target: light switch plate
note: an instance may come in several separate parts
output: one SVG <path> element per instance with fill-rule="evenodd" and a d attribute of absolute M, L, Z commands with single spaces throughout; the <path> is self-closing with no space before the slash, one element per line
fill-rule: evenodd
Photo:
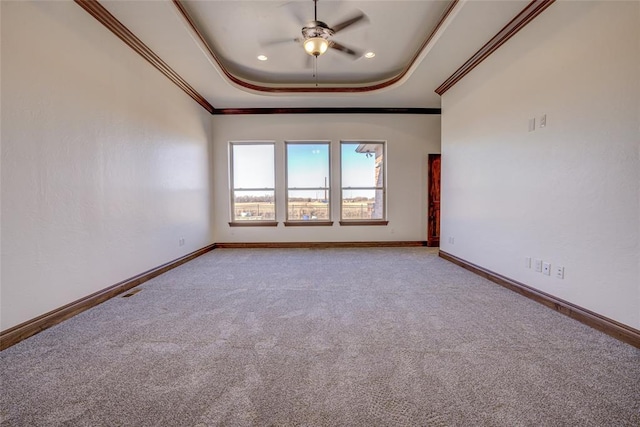
<path fill-rule="evenodd" d="M 542 267 L 543 261 L 540 259 L 534 259 L 534 268 L 536 272 L 542 272 L 542 271 L 543 265 Z"/>

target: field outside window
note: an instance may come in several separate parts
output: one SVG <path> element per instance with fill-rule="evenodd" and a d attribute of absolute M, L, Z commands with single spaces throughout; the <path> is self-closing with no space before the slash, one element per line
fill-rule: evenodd
<path fill-rule="evenodd" d="M 385 146 L 383 142 L 341 142 L 341 221 L 358 221 L 385 220 Z"/>
<path fill-rule="evenodd" d="M 231 183 L 231 214 L 233 222 L 260 221 L 275 221 L 275 156 L 274 143 L 237 143 L 231 142 L 230 147 Z"/>
<path fill-rule="evenodd" d="M 329 142 L 286 142 L 287 217 L 287 221 L 330 221 L 330 146 Z"/>

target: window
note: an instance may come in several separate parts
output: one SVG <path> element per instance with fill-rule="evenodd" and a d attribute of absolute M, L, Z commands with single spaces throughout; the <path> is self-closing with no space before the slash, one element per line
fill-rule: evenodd
<path fill-rule="evenodd" d="M 231 225 L 265 225 L 271 223 L 270 225 L 277 225 L 275 219 L 275 144 L 271 142 L 230 142 L 230 149 Z"/>
<path fill-rule="evenodd" d="M 330 225 L 330 151 L 330 142 L 286 142 L 286 175 L 287 197 L 287 221 L 284 225 Z"/>
<path fill-rule="evenodd" d="M 341 225 L 355 224 L 386 225 L 385 202 L 385 142 L 341 142 Z"/>

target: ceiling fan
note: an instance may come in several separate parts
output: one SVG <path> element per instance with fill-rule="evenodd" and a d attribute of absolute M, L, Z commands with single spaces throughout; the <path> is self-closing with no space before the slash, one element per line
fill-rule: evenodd
<path fill-rule="evenodd" d="M 317 18 L 317 0 L 314 0 L 314 19 L 306 24 L 301 31 L 303 38 L 296 38 L 292 40 L 298 43 L 302 42 L 305 52 L 316 58 L 323 54 L 329 49 L 334 49 L 351 56 L 355 59 L 361 56 L 362 52 L 348 47 L 333 40 L 332 37 L 337 33 L 357 23 L 364 23 L 368 22 L 368 18 L 364 13 L 360 11 L 355 15 L 331 27 Z"/>

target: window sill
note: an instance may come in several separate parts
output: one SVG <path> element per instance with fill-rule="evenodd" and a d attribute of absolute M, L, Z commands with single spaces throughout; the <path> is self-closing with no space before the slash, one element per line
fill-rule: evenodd
<path fill-rule="evenodd" d="M 387 226 L 389 221 L 385 220 L 347 220 L 345 221 L 341 221 L 339 222 L 341 226 Z"/>
<path fill-rule="evenodd" d="M 285 221 L 284 224 L 286 226 L 331 226 L 333 225 L 333 221 L 328 221 L 306 220 L 302 220 L 300 221 Z"/>
<path fill-rule="evenodd" d="M 277 227 L 278 223 L 277 221 L 255 221 L 251 220 L 249 221 L 241 221 L 229 222 L 229 226 L 232 227 Z"/>

